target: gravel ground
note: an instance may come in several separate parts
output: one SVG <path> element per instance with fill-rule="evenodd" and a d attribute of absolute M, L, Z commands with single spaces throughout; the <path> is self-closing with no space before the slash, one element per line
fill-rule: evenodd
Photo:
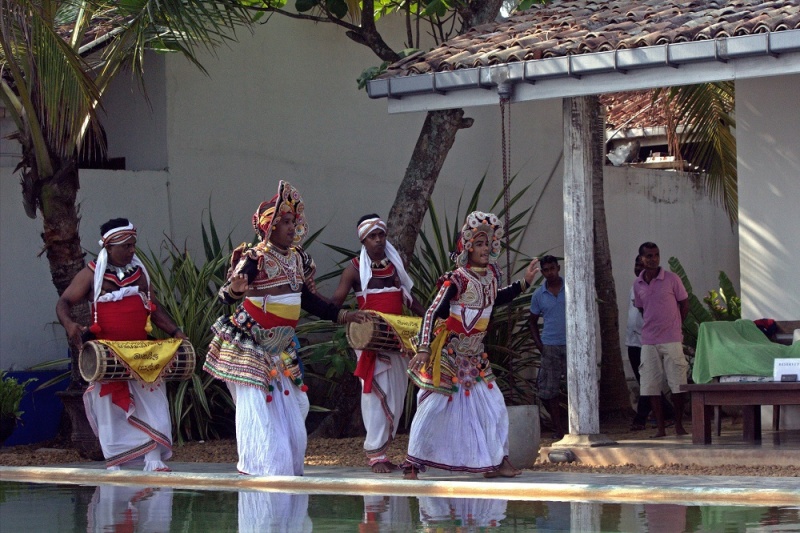
<path fill-rule="evenodd" d="M 603 467 L 595 467 L 571 463 L 540 463 L 533 468 L 537 471 L 550 471 L 616 474 L 662 475 L 774 476 L 800 477 L 800 466 L 791 467 L 768 465 L 753 467 L 737 465 L 724 465 L 712 467 L 693 465 L 671 465 L 655 467 L 628 464 Z M 63 443 L 50 442 L 31 445 L 0 448 L 0 466 L 31 466 L 86 462 L 73 450 Z M 366 466 L 363 451 L 363 439 L 359 437 L 343 439 L 309 439 L 305 464 L 327 466 Z M 237 457 L 235 441 L 231 439 L 202 442 L 191 442 L 175 447 L 172 460 L 178 462 L 236 463 Z M 627 422 L 600 427 L 603 433 L 615 440 L 641 438 L 641 433 L 629 432 Z M 403 460 L 408 440 L 408 435 L 398 435 L 388 453 L 396 464 Z M 551 439 L 543 436 L 540 446 L 545 447 L 551 445 Z"/>

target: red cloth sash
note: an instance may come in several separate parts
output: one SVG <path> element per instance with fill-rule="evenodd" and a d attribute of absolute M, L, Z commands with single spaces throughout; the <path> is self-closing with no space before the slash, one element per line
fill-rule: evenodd
<path fill-rule="evenodd" d="M 446 329 L 452 332 L 464 334 L 468 334 L 464 327 L 463 323 L 459 319 L 449 316 L 446 320 L 445 325 Z"/>
<path fill-rule="evenodd" d="M 147 340 L 147 333 L 145 327 L 148 313 L 140 296 L 136 295 L 130 295 L 118 301 L 96 303 L 98 322 L 101 329 L 99 338 L 111 340 Z M 110 394 L 112 403 L 120 407 L 127 413 L 131 404 L 131 399 L 127 381 L 115 381 L 102 383 L 99 395 L 102 397 Z"/>
<path fill-rule="evenodd" d="M 403 308 L 403 297 L 401 291 L 390 291 L 392 292 L 367 293 L 368 300 L 364 295 L 358 297 L 358 304 L 360 309 L 365 310 L 373 310 L 388 314 L 401 315 Z M 377 352 L 370 350 L 363 350 L 358 360 L 354 375 L 362 379 L 364 382 L 363 393 L 371 393 L 375 364 L 377 357 Z"/>
<path fill-rule="evenodd" d="M 249 300 L 245 299 L 243 305 L 248 314 L 259 323 L 262 327 L 269 328 L 281 326 L 288 326 L 295 328 L 297 324 L 298 320 L 288 319 L 278 316 L 274 314 L 265 312 Z"/>

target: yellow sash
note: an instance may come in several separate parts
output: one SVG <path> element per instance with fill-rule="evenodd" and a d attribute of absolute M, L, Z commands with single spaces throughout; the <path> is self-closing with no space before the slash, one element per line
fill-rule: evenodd
<path fill-rule="evenodd" d="M 422 322 L 422 318 L 402 315 L 397 315 L 387 314 L 380 312 L 372 311 L 384 319 L 391 327 L 397 335 L 406 350 L 410 351 L 414 351 L 414 346 L 411 340 L 418 334 Z"/>
<path fill-rule="evenodd" d="M 441 386 L 441 359 L 443 347 L 447 337 L 448 331 L 443 322 L 434 330 L 435 338 L 430 347 L 431 355 L 428 366 L 432 369 L 432 381 L 434 386 Z"/>
<path fill-rule="evenodd" d="M 161 340 L 115 341 L 107 340 L 100 340 L 96 341 L 109 347 L 138 380 L 148 383 L 153 383 L 158 379 L 166 367 L 171 361 L 182 341 L 181 339 L 170 338 Z"/>

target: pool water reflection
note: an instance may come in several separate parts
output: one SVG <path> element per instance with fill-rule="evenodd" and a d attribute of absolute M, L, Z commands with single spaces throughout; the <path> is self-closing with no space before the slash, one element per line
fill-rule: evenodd
<path fill-rule="evenodd" d="M 90 486 L 0 482 L 0 532 L 32 531 L 87 532 L 125 531 L 133 532 L 202 531 L 276 532 L 347 531 L 359 532 L 476 531 L 624 531 L 628 532 L 685 531 L 699 532 L 800 531 L 800 507 L 690 506 L 667 504 L 635 504 L 501 500 L 495 499 L 383 496 L 319 495 L 253 491 L 205 491 L 182 489 L 108 485 Z"/>

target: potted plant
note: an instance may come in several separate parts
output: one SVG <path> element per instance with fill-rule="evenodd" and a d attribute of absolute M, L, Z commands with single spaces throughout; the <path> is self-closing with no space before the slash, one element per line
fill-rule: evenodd
<path fill-rule="evenodd" d="M 21 400 L 25 394 L 27 385 L 36 380 L 34 377 L 21 383 L 15 378 L 6 376 L 6 370 L 0 371 L 0 444 L 2 444 L 13 432 L 23 412 L 19 410 Z"/>

